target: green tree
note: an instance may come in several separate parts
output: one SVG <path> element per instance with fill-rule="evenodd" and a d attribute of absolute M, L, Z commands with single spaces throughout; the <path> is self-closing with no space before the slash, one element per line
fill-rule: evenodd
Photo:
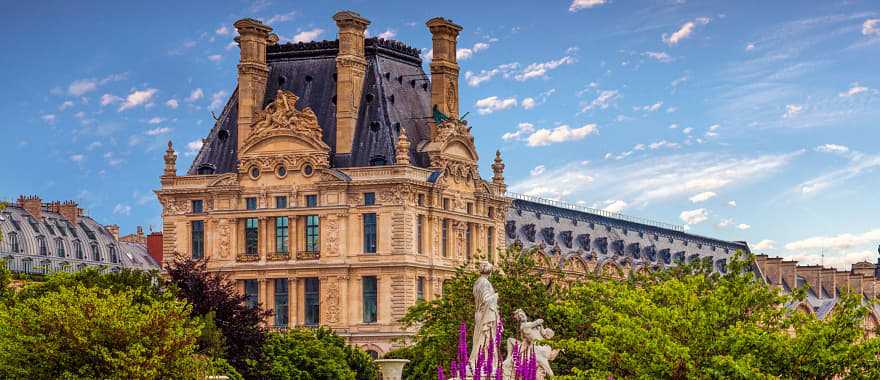
<path fill-rule="evenodd" d="M 264 354 L 263 371 L 262 377 L 266 379 L 321 380 L 371 380 L 376 378 L 377 372 L 368 355 L 361 350 L 346 344 L 344 340 L 328 329 L 323 328 L 315 329 L 293 329 L 283 333 L 270 333 L 263 350 Z"/>
<path fill-rule="evenodd" d="M 37 297 L 24 298 L 11 306 L 0 305 L 0 377 L 11 379 L 63 379 L 86 378 L 120 379 L 195 378 L 204 373 L 210 364 L 206 358 L 196 355 L 196 343 L 201 327 L 197 321 L 189 319 L 189 307 L 169 294 L 144 302 L 133 301 L 143 297 L 139 290 L 128 290 L 115 293 L 105 289 L 77 286 L 72 288 L 62 287 Z"/>
<path fill-rule="evenodd" d="M 574 286 L 566 297 L 551 304 L 547 316 L 559 325 L 550 325 L 560 333 L 554 344 L 564 352 L 559 361 L 561 379 L 652 378 L 685 379 L 734 378 L 752 379 L 771 378 L 807 379 L 829 379 L 838 376 L 852 378 L 878 378 L 878 340 L 864 340 L 861 325 L 868 311 L 859 295 L 842 295 L 831 316 L 824 321 L 784 306 L 804 297 L 803 289 L 786 296 L 760 282 L 749 269 L 750 261 L 733 260 L 726 274 L 711 274 L 685 266 L 669 271 L 659 272 L 627 281 L 590 281 Z"/>
<path fill-rule="evenodd" d="M 443 285 L 443 297 L 414 305 L 401 320 L 411 327 L 420 327 L 408 347 L 390 352 L 385 356 L 389 358 L 405 358 L 411 361 L 405 368 L 404 377 L 408 379 L 421 379 L 436 378 L 438 365 L 447 368 L 455 357 L 458 344 L 459 328 L 462 321 L 472 324 L 474 316 L 473 285 L 478 275 L 472 263 L 457 268 L 455 275 Z M 561 297 L 564 291 L 559 271 L 549 270 L 535 261 L 536 251 L 512 247 L 506 252 L 501 252 L 496 269 L 489 278 L 499 296 L 500 313 L 505 324 L 505 339 L 513 333 L 513 311 L 520 307 L 530 316 L 542 316 L 550 303 Z"/>

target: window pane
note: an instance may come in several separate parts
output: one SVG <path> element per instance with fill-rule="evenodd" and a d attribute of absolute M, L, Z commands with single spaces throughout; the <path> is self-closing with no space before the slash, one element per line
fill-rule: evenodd
<path fill-rule="evenodd" d="M 416 252 L 423 255 L 423 237 L 424 219 L 424 215 L 418 215 L 416 223 Z"/>
<path fill-rule="evenodd" d="M 278 196 L 275 198 L 276 202 L 276 208 L 286 208 L 288 207 L 288 203 L 287 198 L 286 196 Z"/>
<path fill-rule="evenodd" d="M 417 288 L 416 291 L 416 295 L 417 301 L 422 301 L 425 299 L 424 292 L 425 278 L 421 276 L 417 278 L 417 282 L 416 284 Z"/>
<path fill-rule="evenodd" d="M 274 322 L 275 326 L 287 326 L 289 319 L 289 307 L 288 309 L 289 299 L 288 281 L 286 278 L 274 279 L 275 299 L 274 297 L 275 305 L 274 309 L 275 315 Z"/>
<path fill-rule="evenodd" d="M 245 225 L 245 242 L 246 254 L 251 255 L 258 255 L 258 236 L 259 230 L 258 223 L 258 219 L 254 218 L 247 218 Z"/>
<path fill-rule="evenodd" d="M 193 200 L 192 203 L 192 212 L 195 213 L 202 213 L 203 211 L 203 201 L 201 200 Z"/>
<path fill-rule="evenodd" d="M 364 253 L 376 253 L 377 249 L 377 235 L 376 214 L 374 213 L 363 214 L 363 231 Z"/>
<path fill-rule="evenodd" d="M 306 207 L 317 207 L 318 202 L 317 201 L 317 195 L 306 195 Z"/>
<path fill-rule="evenodd" d="M 250 198 L 246 198 L 246 208 L 249 210 L 253 210 L 257 209 L 257 205 L 256 198 L 254 197 L 248 197 Z"/>
<path fill-rule="evenodd" d="M 191 237 L 192 259 L 197 260 L 203 258 L 204 254 L 204 221 L 191 221 Z"/>
<path fill-rule="evenodd" d="M 276 252 L 281 253 L 285 253 L 289 252 L 288 240 L 289 228 L 288 223 L 289 225 L 288 217 L 276 217 L 275 220 L 276 229 L 275 234 L 276 242 Z"/>
<path fill-rule="evenodd" d="M 258 283 L 256 279 L 251 279 L 247 280 L 244 280 L 245 295 L 246 299 L 246 304 L 249 308 L 253 308 L 257 307 L 259 300 L 259 287 Z"/>
<path fill-rule="evenodd" d="M 320 322 L 320 280 L 317 278 L 305 278 L 304 300 L 305 306 L 304 321 L 306 325 L 318 325 Z"/>
<path fill-rule="evenodd" d="M 364 193 L 364 204 L 367 206 L 375 205 L 375 193 L 373 192 L 366 192 L 368 193 Z"/>
<path fill-rule="evenodd" d="M 367 276 L 363 278 L 363 323 L 375 323 L 377 320 L 377 280 L 375 276 Z"/>
<path fill-rule="evenodd" d="M 305 250 L 308 252 L 318 252 L 319 250 L 320 235 L 319 216 L 315 215 L 306 216 L 305 237 Z"/>
<path fill-rule="evenodd" d="M 447 257 L 448 239 L 448 219 L 444 219 L 442 220 L 441 243 L 441 253 L 443 257 Z"/>

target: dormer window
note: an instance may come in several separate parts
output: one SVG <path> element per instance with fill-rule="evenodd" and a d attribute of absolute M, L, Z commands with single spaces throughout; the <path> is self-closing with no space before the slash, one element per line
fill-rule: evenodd
<path fill-rule="evenodd" d="M 56 240 L 55 238 L 56 244 L 56 250 L 57 256 L 62 258 L 66 257 L 66 254 L 62 239 L 58 238 Z"/>
<path fill-rule="evenodd" d="M 20 252 L 20 245 L 18 237 L 18 234 L 14 232 L 11 232 L 7 234 L 7 238 L 8 238 L 11 251 L 11 252 L 16 253 Z"/>
<path fill-rule="evenodd" d="M 211 175 L 215 173 L 215 170 L 213 166 L 209 164 L 202 164 L 204 165 L 200 165 L 197 169 L 197 174 L 202 175 Z M 221 141 L 223 135 L 221 133 Z"/>
<path fill-rule="evenodd" d="M 97 244 L 92 244 L 91 247 L 92 260 L 95 261 L 102 261 L 102 258 L 100 254 L 99 248 Z"/>
<path fill-rule="evenodd" d="M 37 239 L 39 254 L 43 256 L 47 256 L 48 254 L 48 250 L 47 245 L 46 238 L 42 236 L 38 236 Z"/>
<path fill-rule="evenodd" d="M 118 263 L 119 261 L 116 248 L 116 247 L 112 245 L 110 246 L 109 247 L 110 259 L 112 263 Z"/>
<path fill-rule="evenodd" d="M 305 164 L 307 165 L 303 166 L 302 171 L 303 175 L 307 177 L 312 175 L 314 171 L 314 168 L 309 164 Z"/>
<path fill-rule="evenodd" d="M 276 170 L 276 175 L 280 178 L 282 178 L 286 177 L 287 174 L 287 170 L 285 166 L 283 165 L 279 165 Z"/>
<path fill-rule="evenodd" d="M 82 244 L 82 243 L 78 240 L 74 242 L 75 252 L 75 254 L 77 259 L 82 259 L 84 258 L 84 254 Z"/>

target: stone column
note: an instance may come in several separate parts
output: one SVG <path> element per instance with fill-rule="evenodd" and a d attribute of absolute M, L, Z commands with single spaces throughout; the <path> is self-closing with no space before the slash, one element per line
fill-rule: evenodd
<path fill-rule="evenodd" d="M 295 327 L 298 323 L 299 319 L 297 315 L 298 308 L 297 305 L 298 299 L 297 284 L 297 280 L 294 276 L 288 279 L 288 309 L 289 327 Z"/>

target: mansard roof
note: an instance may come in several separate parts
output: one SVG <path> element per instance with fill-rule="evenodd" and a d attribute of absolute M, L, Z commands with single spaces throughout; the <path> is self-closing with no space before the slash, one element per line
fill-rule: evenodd
<path fill-rule="evenodd" d="M 411 142 L 410 160 L 415 166 L 426 167 L 430 164 L 427 155 L 416 150 L 422 142 L 429 140 L 430 102 L 431 96 L 430 81 L 422 68 L 418 50 L 395 41 L 367 37 L 365 44 L 367 67 L 351 156 L 336 155 L 336 109 L 335 105 L 336 87 L 336 58 L 339 40 L 276 45 L 267 48 L 267 61 L 270 69 L 263 106 L 273 102 L 278 89 L 290 91 L 300 97 L 296 106 L 300 109 L 308 107 L 313 110 L 323 131 L 323 140 L 331 149 L 331 166 L 336 167 L 370 166 L 371 162 L 391 164 L 395 163 L 395 143 L 399 135 L 400 128 L 404 128 Z M 229 99 L 189 170 L 188 175 L 198 174 L 201 168 L 208 168 L 215 174 L 237 172 L 237 89 Z"/>
<path fill-rule="evenodd" d="M 18 205 L 10 204 L 0 214 L 0 232 L 4 236 L 0 246 L 0 257 L 9 268 L 16 272 L 42 273 L 63 270 L 66 265 L 69 270 L 75 270 L 87 266 L 104 266 L 111 270 L 126 268 L 146 270 L 159 269 L 159 265 L 148 253 L 145 245 L 116 240 L 110 232 L 95 220 L 87 216 L 82 216 L 78 222 L 69 220 L 62 215 L 44 208 L 38 219 Z M 82 260 L 76 257 L 76 245 L 81 244 L 83 256 Z M 97 250 L 101 260 L 94 260 L 92 253 L 93 245 Z M 40 251 L 40 240 L 44 240 L 46 247 L 45 254 Z M 116 251 L 117 263 L 111 260 L 112 249 Z M 64 250 L 64 257 L 59 256 L 59 244 Z"/>

